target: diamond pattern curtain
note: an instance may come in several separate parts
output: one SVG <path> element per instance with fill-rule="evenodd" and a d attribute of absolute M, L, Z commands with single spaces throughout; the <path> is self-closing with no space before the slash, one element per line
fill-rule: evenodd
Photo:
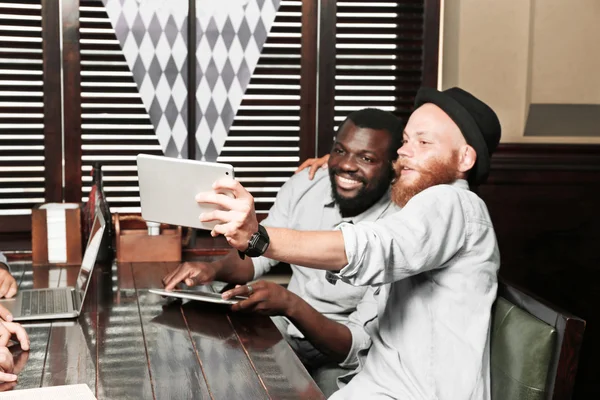
<path fill-rule="evenodd" d="M 188 127 L 187 103 L 188 77 L 187 62 L 188 0 L 103 0 L 108 14 L 135 80 L 163 151 L 168 156 L 187 158 L 187 131 L 192 128 L 195 133 L 197 159 L 215 161 L 224 145 L 229 130 L 258 60 L 263 46 L 279 5 L 280 0 L 242 0 L 198 1 L 196 11 L 196 126 Z"/>

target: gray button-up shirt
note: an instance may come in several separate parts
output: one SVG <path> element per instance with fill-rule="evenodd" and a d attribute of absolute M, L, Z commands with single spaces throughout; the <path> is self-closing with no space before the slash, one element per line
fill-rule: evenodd
<path fill-rule="evenodd" d="M 308 180 L 308 173 L 304 171 L 291 177 L 280 190 L 267 218 L 261 223 L 265 226 L 287 228 L 299 230 L 334 230 L 341 222 L 357 223 L 363 221 L 374 221 L 387 215 L 391 215 L 400 210 L 390 200 L 389 192 L 370 208 L 358 216 L 342 219 L 340 212 L 332 196 L 329 174 L 327 170 L 319 170 L 313 180 Z M 353 342 L 349 355 L 341 365 L 347 367 L 356 365 L 356 355 L 359 350 L 370 346 L 370 339 L 364 328 L 364 323 L 377 317 L 377 303 L 373 296 L 374 289 L 367 287 L 358 287 L 343 282 L 331 283 L 326 280 L 326 271 L 306 268 L 291 264 L 292 276 L 287 289 L 296 294 L 318 311 L 330 319 L 346 325 L 351 330 Z M 278 262 L 264 257 L 254 258 L 255 279 L 265 274 Z M 302 333 L 291 323 L 287 332 L 291 337 L 303 338 Z"/>
<path fill-rule="evenodd" d="M 378 286 L 389 293 L 379 303 L 377 323 L 373 323 L 368 327 L 373 343 L 367 355 L 359 358 L 363 369 L 342 389 L 333 395 L 331 399 L 365 399 L 388 398 L 411 399 L 470 400 L 490 399 L 489 327 L 492 304 L 496 296 L 498 271 L 500 259 L 495 233 L 486 206 L 480 198 L 469 190 L 466 181 L 460 180 L 451 185 L 439 185 L 429 188 L 412 198 L 402 210 L 375 223 L 343 224 L 339 227 L 343 233 L 348 263 L 336 276 L 352 284 Z"/>

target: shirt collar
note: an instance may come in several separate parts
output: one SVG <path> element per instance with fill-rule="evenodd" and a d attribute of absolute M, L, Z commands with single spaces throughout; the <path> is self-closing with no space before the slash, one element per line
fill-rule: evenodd
<path fill-rule="evenodd" d="M 458 179 L 456 180 L 449 185 L 454 186 L 461 189 L 469 190 L 469 185 L 467 181 L 463 179 Z"/>

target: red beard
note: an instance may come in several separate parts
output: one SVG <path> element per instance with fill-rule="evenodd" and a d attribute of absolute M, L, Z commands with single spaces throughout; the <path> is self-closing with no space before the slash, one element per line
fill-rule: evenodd
<path fill-rule="evenodd" d="M 435 185 L 453 183 L 457 178 L 457 172 L 456 167 L 458 163 L 458 152 L 453 152 L 449 160 L 432 159 L 427 165 L 419 166 L 411 166 L 404 159 L 400 158 L 394 164 L 394 168 L 397 178 L 392 187 L 392 199 L 394 203 L 402 207 L 414 196 L 424 190 Z M 405 166 L 415 170 L 419 175 L 416 180 L 409 182 L 403 182 L 401 175 L 401 171 Z"/>

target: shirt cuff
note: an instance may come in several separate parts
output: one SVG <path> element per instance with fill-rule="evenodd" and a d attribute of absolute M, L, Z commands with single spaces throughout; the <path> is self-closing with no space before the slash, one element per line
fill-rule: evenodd
<path fill-rule="evenodd" d="M 262 276 L 269 272 L 271 268 L 271 263 L 270 259 L 260 256 L 262 257 L 253 258 L 251 259 L 254 267 L 254 275 L 253 280 L 259 279 Z"/>
<path fill-rule="evenodd" d="M 11 272 L 11 270 L 9 264 L 6 262 L 0 261 L 0 268 L 3 269 L 8 270 L 6 271 Z"/>
<path fill-rule="evenodd" d="M 349 369 L 353 369 L 359 366 L 358 359 L 358 354 L 360 350 L 364 349 L 368 349 L 371 345 L 371 341 L 369 336 L 362 326 L 361 327 L 354 325 L 346 325 L 351 332 L 352 340 L 352 344 L 349 352 L 345 360 L 338 365 L 343 368 Z"/>
<path fill-rule="evenodd" d="M 356 235 L 354 231 L 354 225 L 347 223 L 342 223 L 335 228 L 341 231 L 343 235 L 345 251 L 348 262 L 349 263 L 340 270 L 336 272 L 331 271 L 327 271 L 326 278 L 331 283 L 336 280 L 340 279 L 348 283 L 353 284 L 352 279 L 351 278 L 356 275 L 356 267 L 353 265 L 356 258 L 358 244 Z"/>

